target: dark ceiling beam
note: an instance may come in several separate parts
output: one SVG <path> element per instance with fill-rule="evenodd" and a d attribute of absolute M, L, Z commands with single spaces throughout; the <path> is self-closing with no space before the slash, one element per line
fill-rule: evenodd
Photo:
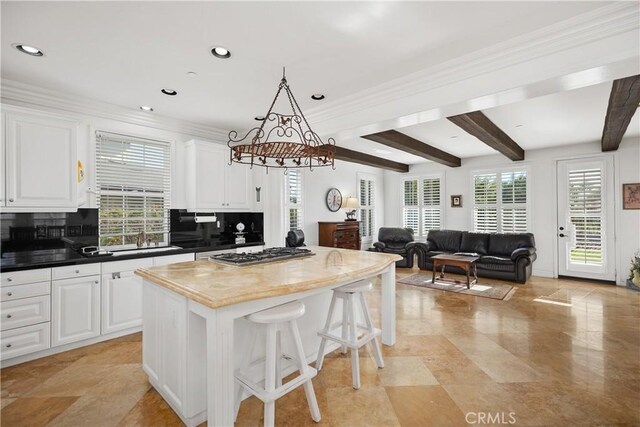
<path fill-rule="evenodd" d="M 361 137 L 387 146 L 399 150 L 439 163 L 452 167 L 457 167 L 461 166 L 461 159 L 457 157 L 409 136 L 395 130 L 389 130 L 372 134 Z"/>
<path fill-rule="evenodd" d="M 602 151 L 613 151 L 617 150 L 633 116 L 636 112 L 640 103 L 640 74 L 622 79 L 614 80 L 609 100 L 603 131 L 601 143 Z"/>
<path fill-rule="evenodd" d="M 449 117 L 447 119 L 465 131 L 504 155 L 514 161 L 524 160 L 525 156 L 524 150 L 512 139 L 489 119 L 481 110 L 468 113 Z"/>
<path fill-rule="evenodd" d="M 409 165 L 378 157 L 352 150 L 339 146 L 324 145 L 322 148 L 328 148 L 334 151 L 334 159 L 376 167 L 393 171 L 405 173 L 409 171 Z"/>

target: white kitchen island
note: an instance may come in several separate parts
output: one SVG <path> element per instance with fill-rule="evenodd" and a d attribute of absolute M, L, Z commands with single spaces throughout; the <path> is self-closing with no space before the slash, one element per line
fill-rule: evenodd
<path fill-rule="evenodd" d="M 395 262 L 401 258 L 397 255 L 320 247 L 309 247 L 316 255 L 309 257 L 249 266 L 230 266 L 206 259 L 138 270 L 136 273 L 144 278 L 143 308 L 143 367 L 154 387 L 187 425 L 192 426 L 207 420 L 209 426 L 231 426 L 234 422 L 234 373 L 241 355 L 248 350 L 245 339 L 252 325 L 244 319 L 246 315 L 294 300 L 303 300 L 307 309 L 299 325 L 308 362 L 316 359 L 319 341 L 316 332 L 322 328 L 326 319 L 332 289 L 356 281 L 381 275 L 382 281 L 381 328 L 383 345 L 395 344 Z M 264 370 L 255 369 L 257 377 Z M 291 354 L 285 346 L 283 353 Z M 336 346 L 326 349 L 332 352 Z"/>

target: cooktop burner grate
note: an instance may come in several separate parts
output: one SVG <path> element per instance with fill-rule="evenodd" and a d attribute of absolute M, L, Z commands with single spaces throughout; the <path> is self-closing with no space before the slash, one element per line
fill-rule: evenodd
<path fill-rule="evenodd" d="M 275 247 L 273 248 L 268 248 L 260 252 L 250 253 L 230 253 L 214 255 L 209 257 L 210 260 L 231 265 L 252 265 L 270 262 L 290 259 L 310 256 L 315 255 L 311 250 L 302 248 L 293 248 Z"/>

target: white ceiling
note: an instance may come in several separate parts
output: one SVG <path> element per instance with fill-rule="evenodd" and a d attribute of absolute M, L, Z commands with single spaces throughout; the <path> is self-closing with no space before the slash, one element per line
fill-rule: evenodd
<path fill-rule="evenodd" d="M 224 129 L 246 129 L 254 125 L 253 116 L 264 114 L 275 92 L 284 64 L 292 88 L 304 111 L 321 104 L 308 98 L 313 93 L 322 91 L 331 101 L 502 41 L 601 7 L 604 2 L 200 2 L 1 2 L 2 44 L 1 73 L 4 78 L 132 108 L 144 104 L 154 106 L 156 114 L 214 126 Z M 406 132 L 465 157 L 486 152 L 486 147 L 476 146 L 459 132 L 459 139 L 449 140 L 452 124 L 436 122 Z M 47 56 L 35 58 L 20 53 L 10 46 L 14 43 L 32 44 L 42 49 Z M 213 45 L 222 45 L 233 51 L 231 60 L 217 60 L 208 53 Z M 379 146 L 391 154 L 371 153 L 413 163 L 417 158 Z M 159 93 L 163 86 L 177 90 L 179 96 L 169 97 Z M 188 70 L 198 72 L 198 77 L 187 77 Z M 498 110 L 495 121 L 506 120 Z M 542 141 L 532 134 L 533 145 Z"/>

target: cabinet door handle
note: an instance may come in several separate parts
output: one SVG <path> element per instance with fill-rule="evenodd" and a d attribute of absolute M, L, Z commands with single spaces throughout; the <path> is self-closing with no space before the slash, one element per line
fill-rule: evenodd
<path fill-rule="evenodd" d="M 8 282 L 12 282 L 13 279 L 10 277 L 8 278 L 7 279 Z"/>
<path fill-rule="evenodd" d="M 79 268 L 78 270 L 77 268 L 75 271 L 76 274 L 79 274 L 80 272 Z"/>
<path fill-rule="evenodd" d="M 14 200 L 15 199 L 11 198 L 10 197 L 9 202 L 14 202 Z"/>
<path fill-rule="evenodd" d="M 13 315 L 9 314 L 5 317 L 10 318 L 12 318 L 12 316 Z"/>
<path fill-rule="evenodd" d="M 7 295 L 7 296 L 11 296 L 14 294 L 12 292 L 8 292 Z"/>
<path fill-rule="evenodd" d="M 97 280 L 93 282 L 96 284 L 99 284 L 99 281 Z"/>
<path fill-rule="evenodd" d="M 7 348 L 11 348 L 12 346 L 12 344 L 7 344 L 6 346 Z"/>
<path fill-rule="evenodd" d="M 121 273 L 119 272 L 114 272 L 116 273 L 112 273 L 112 279 L 120 279 L 121 277 Z"/>

